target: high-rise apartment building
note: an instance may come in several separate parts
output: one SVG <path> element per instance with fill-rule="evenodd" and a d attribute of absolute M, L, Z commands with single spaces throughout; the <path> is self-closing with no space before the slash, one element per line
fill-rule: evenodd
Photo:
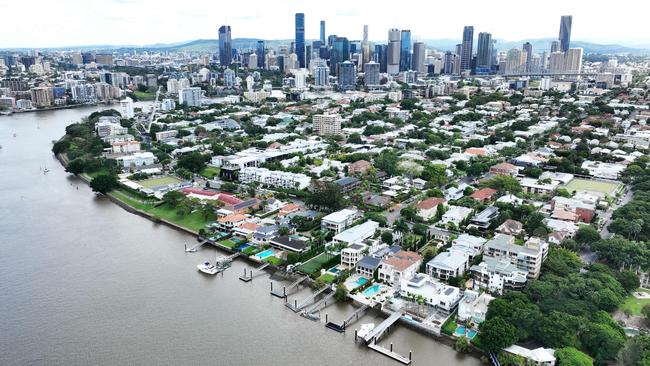
<path fill-rule="evenodd" d="M 218 29 L 219 37 L 219 59 L 222 66 L 229 66 L 232 62 L 232 51 L 231 28 L 229 25 L 223 25 Z"/>
<path fill-rule="evenodd" d="M 380 65 L 372 60 L 364 65 L 364 86 L 376 86 L 380 84 Z"/>
<path fill-rule="evenodd" d="M 190 87 L 188 88 L 184 88 L 179 91 L 179 103 L 187 106 L 194 107 L 201 107 L 201 101 L 202 91 L 200 87 Z"/>
<path fill-rule="evenodd" d="M 522 47 L 522 51 L 526 52 L 525 67 L 525 72 L 531 72 L 532 70 L 532 61 L 533 57 L 532 52 L 532 44 L 529 42 L 525 42 Z"/>
<path fill-rule="evenodd" d="M 336 114 L 329 115 L 325 114 L 319 115 L 313 115 L 313 129 L 318 135 L 323 136 L 328 136 L 337 135 L 341 133 L 341 119 L 340 115 Z"/>
<path fill-rule="evenodd" d="M 462 72 L 471 69 L 471 65 L 473 50 L 473 34 L 474 30 L 473 26 L 465 26 L 463 32 L 462 45 L 461 54 L 460 71 Z"/>
<path fill-rule="evenodd" d="M 305 48 L 305 17 L 304 13 L 295 13 L 295 52 L 297 56 L 300 69 L 306 67 Z"/>
<path fill-rule="evenodd" d="M 492 50 L 493 46 L 492 39 L 492 34 L 485 32 L 480 32 L 478 36 L 478 42 L 476 63 L 475 74 L 486 74 L 490 73 L 492 64 Z"/>
<path fill-rule="evenodd" d="M 401 30 L 400 51 L 400 64 L 399 71 L 408 71 L 411 67 L 411 30 Z"/>
<path fill-rule="evenodd" d="M 355 64 L 349 61 L 345 61 L 345 62 L 338 64 L 338 75 L 337 73 L 338 81 L 338 90 L 354 90 L 356 86 L 356 80 L 357 76 Z"/>
<path fill-rule="evenodd" d="M 426 73 L 425 63 L 426 51 L 426 45 L 422 42 L 415 42 L 413 45 L 412 66 L 412 69 L 420 73 Z"/>
<path fill-rule="evenodd" d="M 326 66 L 318 66 L 314 69 L 315 85 L 316 86 L 325 86 L 329 85 L 329 68 Z"/>

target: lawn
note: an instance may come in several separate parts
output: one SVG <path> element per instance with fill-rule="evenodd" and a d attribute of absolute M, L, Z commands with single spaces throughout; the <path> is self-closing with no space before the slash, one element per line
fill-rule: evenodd
<path fill-rule="evenodd" d="M 334 257 L 330 254 L 322 253 L 317 256 L 312 258 L 295 269 L 299 271 L 310 275 L 315 273 L 321 269 L 323 265 L 324 265 Z"/>
<path fill-rule="evenodd" d="M 275 266 L 280 266 L 285 262 L 281 260 L 281 259 L 274 256 L 270 256 L 264 259 L 265 262 L 268 262 Z"/>
<path fill-rule="evenodd" d="M 614 194 L 621 185 L 620 183 L 609 182 L 603 181 L 599 181 L 584 179 L 576 178 L 567 183 L 566 189 L 570 192 L 583 190 L 606 194 L 611 196 L 615 195 Z"/>
<path fill-rule="evenodd" d="M 199 174 L 208 179 L 213 179 L 214 177 L 219 175 L 220 170 L 219 168 L 211 167 L 207 167 L 201 171 L 201 173 Z"/>
<path fill-rule="evenodd" d="M 336 276 L 330 273 L 326 273 L 317 278 L 319 279 L 326 283 L 330 284 L 334 282 L 336 280 Z"/>
<path fill-rule="evenodd" d="M 166 186 L 172 184 L 178 184 L 182 182 L 181 180 L 175 177 L 171 176 L 164 176 L 142 180 L 137 182 L 139 184 L 143 187 L 150 189 L 161 186 Z"/>
<path fill-rule="evenodd" d="M 193 212 L 183 217 L 178 216 L 175 208 L 170 206 L 167 203 L 159 206 L 148 209 L 147 211 L 155 216 L 192 230 L 197 231 L 205 227 L 209 220 L 206 220 L 200 212 Z"/>
<path fill-rule="evenodd" d="M 450 318 L 443 324 L 441 332 L 448 335 L 452 335 L 455 331 L 457 327 L 457 323 Z"/>
<path fill-rule="evenodd" d="M 260 249 L 254 246 L 251 246 L 246 248 L 241 252 L 244 254 L 251 256 L 255 254 L 260 251 Z"/>
<path fill-rule="evenodd" d="M 632 315 L 641 315 L 641 310 L 646 304 L 650 304 L 650 299 L 638 299 L 632 296 L 627 297 L 624 302 L 620 308 L 624 313 L 627 309 Z M 640 289 L 638 291 L 648 292 L 650 291 Z"/>
<path fill-rule="evenodd" d="M 138 91 L 134 91 L 133 93 L 137 99 L 141 101 L 144 100 L 154 100 L 156 95 L 156 93 L 144 92 Z"/>
<path fill-rule="evenodd" d="M 154 204 L 158 201 L 155 200 L 147 199 L 137 196 L 127 190 L 120 188 L 112 191 L 109 194 L 113 197 L 134 208 L 144 211 L 146 211 L 153 208 Z"/>
<path fill-rule="evenodd" d="M 218 243 L 224 246 L 232 249 L 233 248 L 239 245 L 240 244 L 230 239 L 226 239 L 226 240 L 219 241 Z"/>

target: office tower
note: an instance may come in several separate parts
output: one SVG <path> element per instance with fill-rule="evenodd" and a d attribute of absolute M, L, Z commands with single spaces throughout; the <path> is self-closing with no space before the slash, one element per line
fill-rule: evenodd
<path fill-rule="evenodd" d="M 443 73 L 447 74 L 451 74 L 454 72 L 456 60 L 456 55 L 449 51 L 447 51 L 444 56 L 444 58 Z"/>
<path fill-rule="evenodd" d="M 312 52 L 312 46 L 310 45 L 306 45 L 305 48 L 305 67 L 309 67 L 308 66 L 311 60 Z"/>
<path fill-rule="evenodd" d="M 326 39 L 325 33 L 326 35 L 325 26 L 325 22 L 326 21 L 322 20 L 320 22 L 320 42 L 321 40 L 322 44 L 325 44 L 325 37 Z"/>
<path fill-rule="evenodd" d="M 465 26 L 463 32 L 463 36 L 461 52 L 460 71 L 462 72 L 471 69 L 471 64 L 473 49 L 473 33 L 474 29 L 473 26 Z"/>
<path fill-rule="evenodd" d="M 318 86 L 325 86 L 329 85 L 329 68 L 326 66 L 318 66 L 314 69 L 315 85 Z"/>
<path fill-rule="evenodd" d="M 382 73 L 386 73 L 387 71 L 387 45 L 377 44 L 374 49 L 374 56 L 373 60 L 380 65 L 380 72 Z"/>
<path fill-rule="evenodd" d="M 515 74 L 521 71 L 520 69 L 522 64 L 522 51 L 515 48 L 512 49 L 507 52 L 506 67 L 505 74 Z"/>
<path fill-rule="evenodd" d="M 335 35 L 329 35 L 327 38 L 327 46 L 332 47 L 334 40 L 339 36 Z"/>
<path fill-rule="evenodd" d="M 258 67 L 258 65 L 257 54 L 253 53 L 249 55 L 248 60 L 247 67 L 250 69 L 257 69 Z"/>
<path fill-rule="evenodd" d="M 349 60 L 350 48 L 348 39 L 344 37 L 338 37 L 333 41 L 332 48 L 330 54 L 330 71 L 332 75 L 337 75 L 337 66 L 341 63 L 345 61 Z"/>
<path fill-rule="evenodd" d="M 400 59 L 400 31 L 397 29 L 390 29 L 388 36 L 387 61 L 387 72 L 390 74 L 395 75 L 399 73 Z"/>
<path fill-rule="evenodd" d="M 569 48 L 566 54 L 565 68 L 565 72 L 570 73 L 580 73 L 582 68 L 583 54 L 583 48 Z"/>
<path fill-rule="evenodd" d="M 380 65 L 372 60 L 364 65 L 364 86 L 374 86 L 380 84 Z"/>
<path fill-rule="evenodd" d="M 565 57 L 564 53 L 557 51 L 559 52 L 554 52 L 550 54 L 548 70 L 551 73 L 560 73 L 564 71 L 565 65 Z"/>
<path fill-rule="evenodd" d="M 490 33 L 484 32 L 480 32 L 478 36 L 477 55 L 475 73 L 478 74 L 486 74 L 490 73 L 492 64 L 492 51 L 493 47 L 492 36 Z"/>
<path fill-rule="evenodd" d="M 83 64 L 88 64 L 92 62 L 94 62 L 94 56 L 92 53 L 88 52 L 84 52 L 82 55 L 82 60 Z"/>
<path fill-rule="evenodd" d="M 400 64 L 399 71 L 407 71 L 411 66 L 411 30 L 401 30 L 400 51 Z"/>
<path fill-rule="evenodd" d="M 415 42 L 413 46 L 412 65 L 412 69 L 420 73 L 426 73 L 425 63 L 425 59 L 426 49 L 424 42 Z"/>
<path fill-rule="evenodd" d="M 560 47 L 560 42 L 558 41 L 552 41 L 551 44 L 551 53 L 558 52 Z"/>
<path fill-rule="evenodd" d="M 527 42 L 523 44 L 522 51 L 526 52 L 525 67 L 525 72 L 531 72 L 532 60 L 533 57 L 532 52 L 532 44 L 529 42 Z"/>
<path fill-rule="evenodd" d="M 306 66 L 305 51 L 305 18 L 304 13 L 295 13 L 295 52 L 298 58 L 299 66 L 300 68 L 304 68 Z"/>
<path fill-rule="evenodd" d="M 202 91 L 200 87 L 191 87 L 185 88 L 180 90 L 179 95 L 179 104 L 184 104 L 191 107 L 201 107 L 201 101 Z"/>
<path fill-rule="evenodd" d="M 338 90 L 354 90 L 356 86 L 356 67 L 352 62 L 348 61 L 344 61 L 338 65 L 338 75 L 337 73 L 338 81 Z"/>
<path fill-rule="evenodd" d="M 133 101 L 130 97 L 126 97 L 126 99 L 120 101 L 120 114 L 125 118 L 133 118 L 134 116 L 134 106 Z"/>
<path fill-rule="evenodd" d="M 220 62 L 222 66 L 229 66 L 232 62 L 232 53 L 231 28 L 228 24 L 220 27 L 218 31 L 219 35 L 219 56 Z"/>
<path fill-rule="evenodd" d="M 257 43 L 256 49 L 257 63 L 257 67 L 263 69 L 265 68 L 265 56 L 266 52 L 265 47 L 265 42 L 262 40 L 258 40 Z"/>
<path fill-rule="evenodd" d="M 561 21 L 559 33 L 560 51 L 565 53 L 569 50 L 570 46 L 570 42 L 572 22 L 572 15 L 566 15 L 561 17 Z"/>

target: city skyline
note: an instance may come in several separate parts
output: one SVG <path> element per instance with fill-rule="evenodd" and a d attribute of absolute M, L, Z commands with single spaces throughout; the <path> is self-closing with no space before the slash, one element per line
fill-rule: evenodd
<path fill-rule="evenodd" d="M 535 17 L 527 17 L 506 9 L 516 9 L 514 0 L 501 1 L 492 10 L 477 6 L 479 2 L 469 1 L 461 16 L 446 16 L 432 17 L 429 13 L 413 11 L 412 7 L 393 9 L 387 13 L 382 6 L 365 1 L 352 3 L 335 0 L 327 4 L 314 4 L 304 1 L 289 1 L 276 4 L 253 0 L 253 5 L 244 10 L 226 3 L 203 3 L 191 8 L 170 12 L 164 1 L 140 0 L 99 0 L 94 3 L 103 11 L 87 11 L 87 3 L 76 0 L 67 1 L 68 6 L 37 0 L 30 10 L 30 22 L 39 26 L 26 28 L 22 17 L 7 17 L 0 26 L 0 32 L 13 35 L 8 39 L 3 39 L 0 48 L 25 47 L 65 47 L 89 45 L 145 45 L 217 38 L 217 29 L 222 25 L 231 25 L 233 38 L 293 39 L 295 35 L 294 18 L 296 13 L 305 13 L 305 40 L 320 39 L 320 20 L 326 20 L 328 36 L 334 34 L 353 40 L 362 39 L 362 27 L 367 24 L 369 28 L 369 40 L 373 42 L 386 42 L 388 29 L 411 29 L 412 41 L 431 39 L 458 39 L 464 26 L 473 25 L 476 32 L 490 32 L 494 38 L 511 41 L 544 38 L 557 38 L 559 16 L 570 14 L 574 17 L 572 40 L 605 43 L 616 43 L 628 46 L 650 46 L 650 38 L 641 33 L 632 31 L 627 25 L 643 21 L 644 10 L 650 6 L 625 0 L 616 4 L 618 8 L 625 8 L 625 3 L 633 4 L 638 11 L 631 12 L 623 18 L 611 16 L 611 7 L 594 5 L 588 8 L 575 4 L 551 0 L 535 11 Z M 20 3 L 8 3 L 3 6 L 8 14 L 24 11 Z M 437 14 L 456 14 L 452 5 L 442 4 L 436 8 Z M 61 27 L 61 18 L 76 19 L 77 27 Z M 605 21 L 609 26 L 603 27 Z"/>

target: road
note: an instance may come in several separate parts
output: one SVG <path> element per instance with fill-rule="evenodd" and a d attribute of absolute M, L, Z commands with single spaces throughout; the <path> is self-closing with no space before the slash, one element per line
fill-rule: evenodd
<path fill-rule="evenodd" d="M 623 206 L 631 200 L 633 196 L 633 192 L 627 188 L 624 196 L 621 198 L 620 203 L 614 205 L 601 216 L 603 220 L 602 219 L 603 224 L 600 231 L 601 237 L 604 239 L 608 239 L 612 237 L 613 233 L 609 232 L 608 227 L 611 221 L 611 217 L 614 211 L 619 207 Z"/>

